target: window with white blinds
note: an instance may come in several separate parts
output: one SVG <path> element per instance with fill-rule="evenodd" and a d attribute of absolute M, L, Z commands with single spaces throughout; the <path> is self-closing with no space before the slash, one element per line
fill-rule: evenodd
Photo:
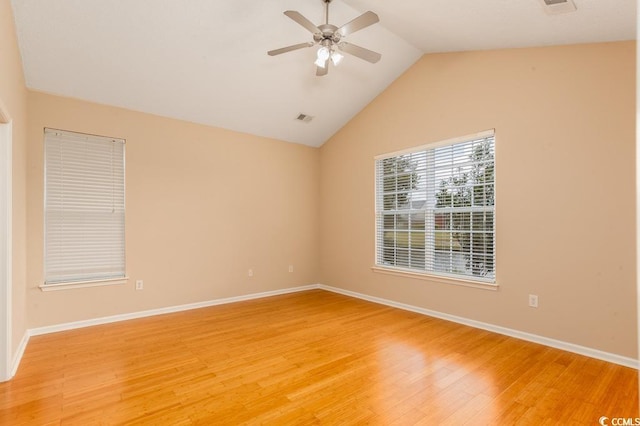
<path fill-rule="evenodd" d="M 44 250 L 45 284 L 73 283 L 121 279 L 125 277 L 125 178 L 124 174 L 125 146 L 124 140 L 49 129 L 45 129 L 44 141 L 45 163 L 45 246 Z"/>
<path fill-rule="evenodd" d="M 495 283 L 495 141 L 494 132 L 490 131 L 467 137 L 396 153 L 376 157 L 376 265 L 380 267 L 418 272 L 490 283 Z"/>

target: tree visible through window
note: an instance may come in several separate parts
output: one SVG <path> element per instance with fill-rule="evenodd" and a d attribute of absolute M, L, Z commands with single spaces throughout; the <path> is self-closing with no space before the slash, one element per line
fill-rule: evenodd
<path fill-rule="evenodd" d="M 471 278 L 481 281 L 495 282 L 495 182 L 494 137 L 493 133 L 433 148 L 423 147 L 410 152 L 378 158 L 376 163 L 377 227 L 377 265 L 387 267 L 413 270 L 450 276 Z"/>

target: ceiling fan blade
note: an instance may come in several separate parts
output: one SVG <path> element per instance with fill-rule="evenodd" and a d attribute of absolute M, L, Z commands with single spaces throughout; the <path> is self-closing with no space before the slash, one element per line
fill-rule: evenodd
<path fill-rule="evenodd" d="M 336 31 L 342 36 L 346 36 L 369 26 L 379 22 L 379 18 L 378 15 L 371 11 L 368 11 L 344 25 Z"/>
<path fill-rule="evenodd" d="M 301 43 L 269 51 L 266 53 L 270 56 L 273 56 L 281 54 L 300 49 L 313 46 L 315 44 L 312 42 L 304 42 L 306 43 Z"/>
<path fill-rule="evenodd" d="M 328 68 L 329 70 L 328 62 L 328 60 L 324 68 L 318 66 L 316 72 L 316 76 L 324 76 L 328 74 Z"/>
<path fill-rule="evenodd" d="M 284 14 L 305 28 L 313 34 L 320 34 L 323 32 L 319 28 L 297 11 L 288 10 L 284 12 Z"/>
<path fill-rule="evenodd" d="M 353 44 L 345 42 L 340 42 L 338 45 L 339 49 L 347 53 L 369 62 L 372 63 L 377 63 L 381 58 L 381 54 Z"/>

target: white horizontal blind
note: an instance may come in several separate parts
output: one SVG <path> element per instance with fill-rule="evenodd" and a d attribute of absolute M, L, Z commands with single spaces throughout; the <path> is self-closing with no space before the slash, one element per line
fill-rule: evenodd
<path fill-rule="evenodd" d="M 440 144 L 433 148 L 421 147 L 416 150 L 376 159 L 376 264 L 380 266 L 495 283 L 495 139 L 492 132 L 451 144 Z"/>
<path fill-rule="evenodd" d="M 45 279 L 45 284 L 67 283 L 125 278 L 125 219 L 124 140 L 108 138 L 49 129 L 45 129 Z"/>

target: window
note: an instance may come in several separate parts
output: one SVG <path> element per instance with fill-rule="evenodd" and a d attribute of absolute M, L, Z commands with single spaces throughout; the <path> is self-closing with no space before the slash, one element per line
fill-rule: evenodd
<path fill-rule="evenodd" d="M 44 141 L 45 149 L 45 244 L 44 252 L 45 285 L 115 280 L 125 278 L 125 239 L 124 140 L 49 129 L 45 129 Z"/>
<path fill-rule="evenodd" d="M 495 165 L 494 157 L 495 139 L 493 131 L 472 136 L 377 157 L 376 164 L 376 266 L 491 283 L 495 283 L 495 194 L 494 187 Z"/>

